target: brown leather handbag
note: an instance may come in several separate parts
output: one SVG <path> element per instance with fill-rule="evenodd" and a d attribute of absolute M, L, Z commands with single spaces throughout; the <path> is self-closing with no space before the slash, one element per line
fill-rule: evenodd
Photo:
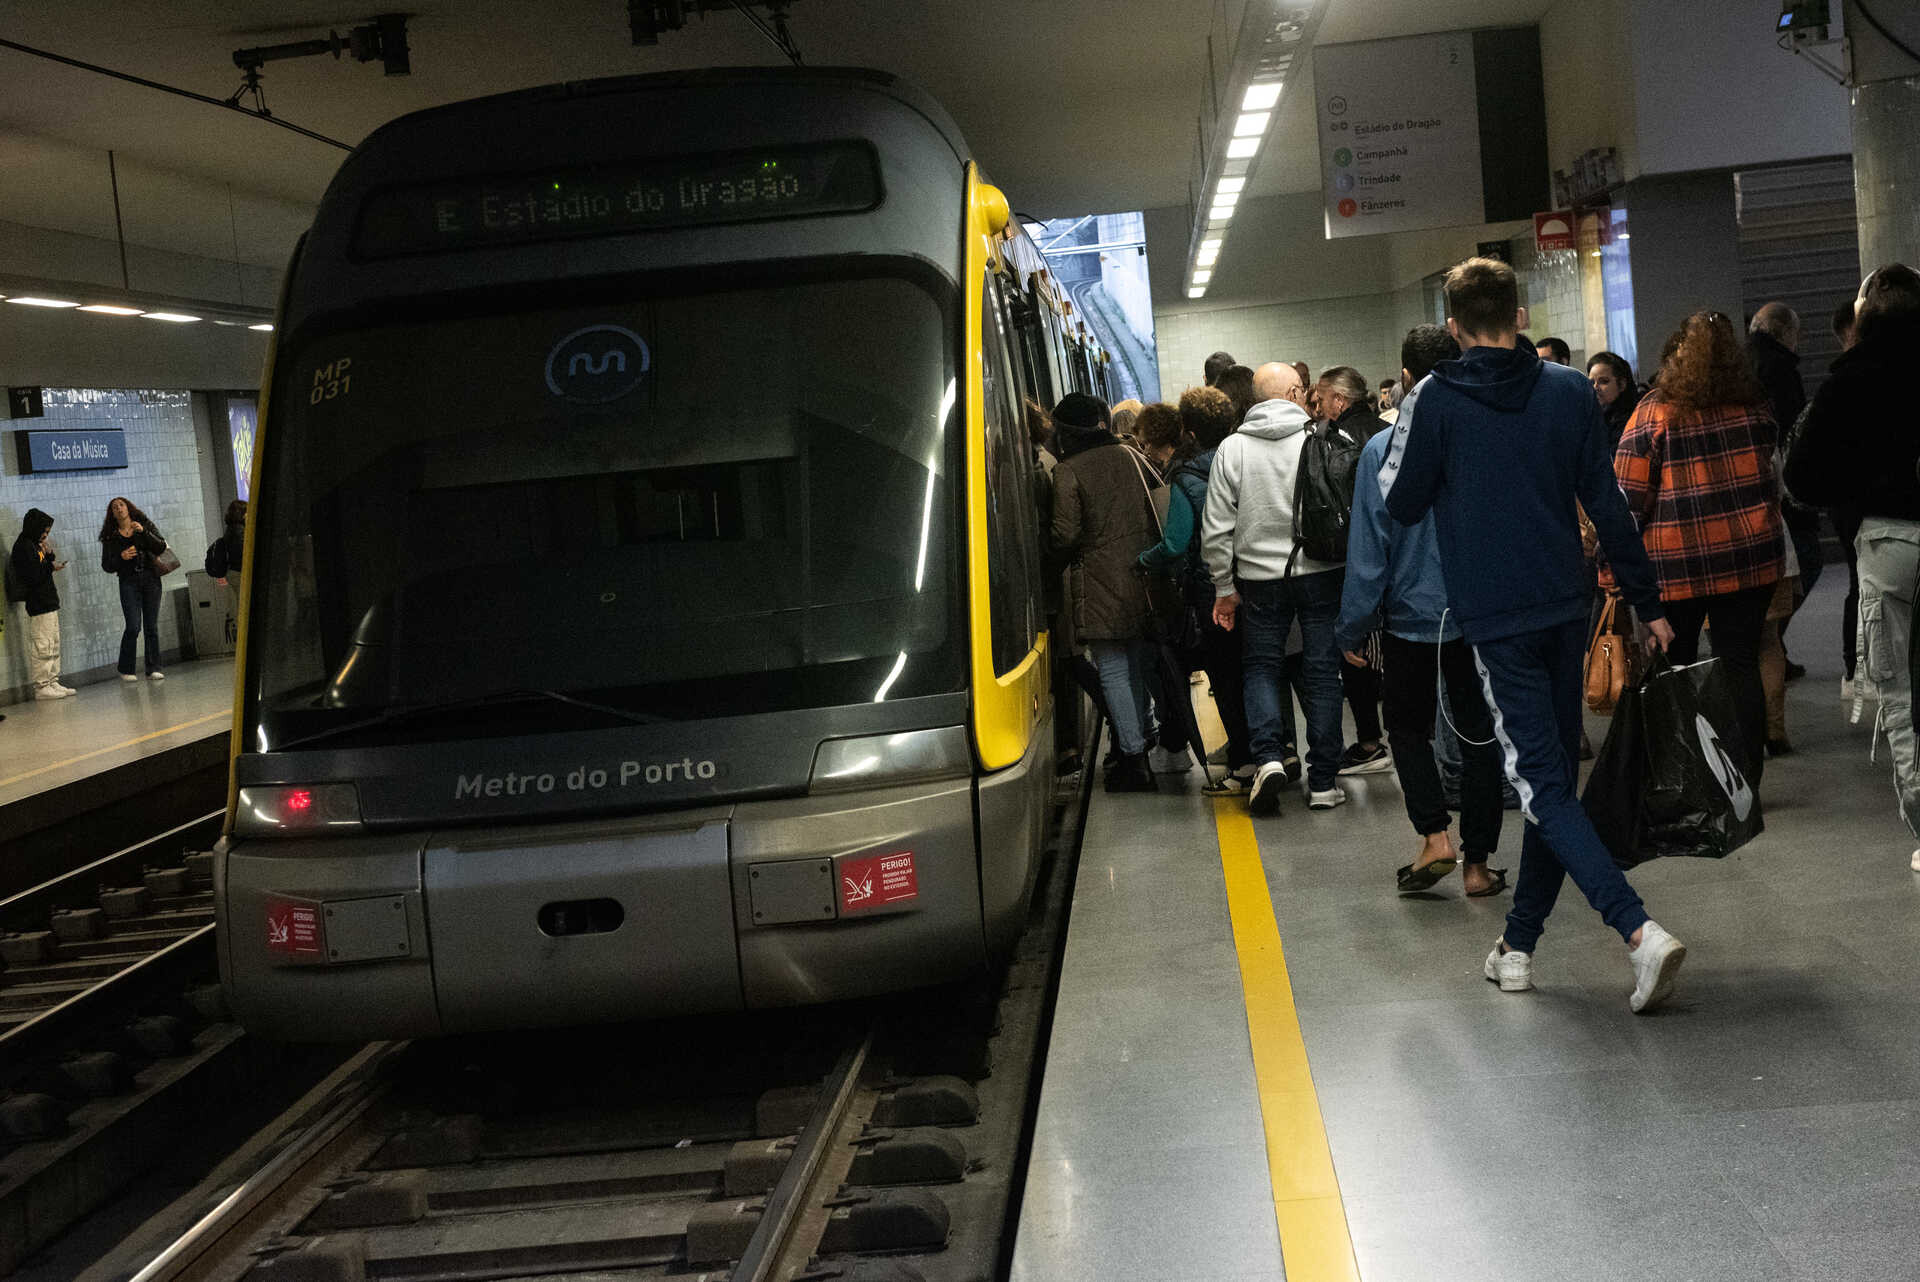
<path fill-rule="evenodd" d="M 1588 708 L 1595 713 L 1611 714 L 1629 679 L 1628 637 L 1621 635 L 1617 620 L 1620 597 L 1609 592 L 1589 644 L 1585 673 L 1585 697 Z"/>

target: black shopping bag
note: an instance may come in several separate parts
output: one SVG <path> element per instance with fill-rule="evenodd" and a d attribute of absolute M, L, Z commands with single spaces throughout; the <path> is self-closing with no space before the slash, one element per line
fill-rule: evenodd
<path fill-rule="evenodd" d="M 1619 867 L 1631 867 L 1656 857 L 1724 857 L 1764 831 L 1764 821 L 1752 780 L 1753 764 L 1740 744 L 1732 685 L 1717 659 L 1681 667 L 1658 661 L 1644 681 L 1623 694 L 1582 801 Z"/>

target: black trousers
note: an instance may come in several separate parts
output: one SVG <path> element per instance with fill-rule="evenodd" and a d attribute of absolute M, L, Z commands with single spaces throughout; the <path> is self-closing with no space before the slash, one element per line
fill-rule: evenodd
<path fill-rule="evenodd" d="M 1217 711 L 1227 736 L 1229 773 L 1254 765 L 1243 692 L 1241 639 L 1238 634 L 1221 629 L 1208 617 L 1203 621 L 1201 655 L 1202 666 L 1209 681 Z"/>
<path fill-rule="evenodd" d="M 1713 655 L 1722 661 L 1732 681 L 1740 722 L 1739 730 L 1753 781 L 1757 785 L 1764 771 L 1766 726 L 1765 697 L 1759 669 L 1759 655 L 1766 613 L 1775 592 L 1773 584 L 1732 593 L 1665 602 L 1666 616 L 1676 635 L 1667 655 L 1674 663 L 1683 665 L 1697 661 L 1702 624 L 1710 623 Z"/>
<path fill-rule="evenodd" d="M 1439 643 L 1409 641 L 1384 633 L 1382 638 L 1385 727 L 1410 822 L 1422 836 L 1446 831 L 1451 822 L 1431 742 L 1439 703 L 1438 682 L 1444 679 L 1463 754 L 1461 793 L 1461 850 L 1464 863 L 1484 863 L 1497 848 L 1503 816 L 1503 764 L 1474 657 L 1464 639 Z"/>
<path fill-rule="evenodd" d="M 1346 661 L 1344 655 L 1340 659 L 1344 695 L 1355 721 L 1355 743 L 1377 743 L 1383 735 L 1379 707 L 1382 694 L 1382 675 L 1371 667 L 1356 667 Z"/>
<path fill-rule="evenodd" d="M 1860 591 L 1857 562 L 1856 540 L 1862 521 L 1857 513 L 1833 509 L 1830 513 L 1837 536 L 1842 548 L 1849 578 L 1848 592 L 1843 608 L 1842 629 L 1843 669 L 1848 680 L 1855 678 L 1857 652 L 1857 634 Z"/>

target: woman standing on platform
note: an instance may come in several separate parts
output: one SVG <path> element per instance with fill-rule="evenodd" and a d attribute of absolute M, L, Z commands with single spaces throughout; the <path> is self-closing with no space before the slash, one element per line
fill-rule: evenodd
<path fill-rule="evenodd" d="M 1759 662 L 1767 614 L 1786 567 L 1786 533 L 1780 507 L 1775 455 L 1781 435 L 1731 322 L 1719 312 L 1703 311 L 1688 317 L 1656 386 L 1633 410 L 1615 455 L 1615 472 L 1641 530 L 1675 637 L 1666 652 L 1676 665 L 1695 662 L 1702 624 L 1711 623 L 1714 652 L 1733 679 L 1745 763 L 1756 785 L 1763 769 L 1767 719 Z"/>
<path fill-rule="evenodd" d="M 111 500 L 99 537 L 102 547 L 102 571 L 118 576 L 124 626 L 117 667 L 122 681 L 135 681 L 138 643 L 143 627 L 146 635 L 146 665 L 149 679 L 162 680 L 158 618 L 162 579 L 154 561 L 168 546 L 160 531 L 144 513 L 122 496 Z"/>

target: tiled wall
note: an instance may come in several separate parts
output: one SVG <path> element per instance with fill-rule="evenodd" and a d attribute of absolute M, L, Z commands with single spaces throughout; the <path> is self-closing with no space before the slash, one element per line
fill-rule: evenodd
<path fill-rule="evenodd" d="M 62 667 L 69 676 L 115 666 L 123 624 L 116 578 L 100 570 L 99 530 L 111 498 L 123 495 L 145 511 L 168 539 L 184 568 L 163 580 L 166 590 L 160 614 L 162 644 L 168 653 L 178 647 L 177 598 L 185 589 L 185 570 L 200 568 L 209 539 L 202 495 L 200 459 L 190 393 L 183 391 L 114 390 L 45 388 L 43 419 L 0 422 L 2 428 L 77 426 L 123 429 L 128 459 L 127 469 L 21 474 L 11 430 L 0 450 L 0 538 L 9 552 L 28 509 L 36 506 L 54 516 L 53 542 L 68 566 L 55 577 L 61 596 Z M 10 606 L 6 634 L 0 645 L 0 699 L 27 686 L 24 607 Z"/>
<path fill-rule="evenodd" d="M 1173 402 L 1186 387 L 1201 384 L 1204 359 L 1217 349 L 1230 352 L 1242 363 L 1253 367 L 1271 360 L 1306 362 L 1315 376 L 1332 365 L 1354 365 L 1373 387 L 1398 374 L 1399 341 L 1404 329 L 1395 329 L 1395 299 L 1385 293 L 1247 307 L 1157 312 L 1156 329 L 1163 398 Z"/>

